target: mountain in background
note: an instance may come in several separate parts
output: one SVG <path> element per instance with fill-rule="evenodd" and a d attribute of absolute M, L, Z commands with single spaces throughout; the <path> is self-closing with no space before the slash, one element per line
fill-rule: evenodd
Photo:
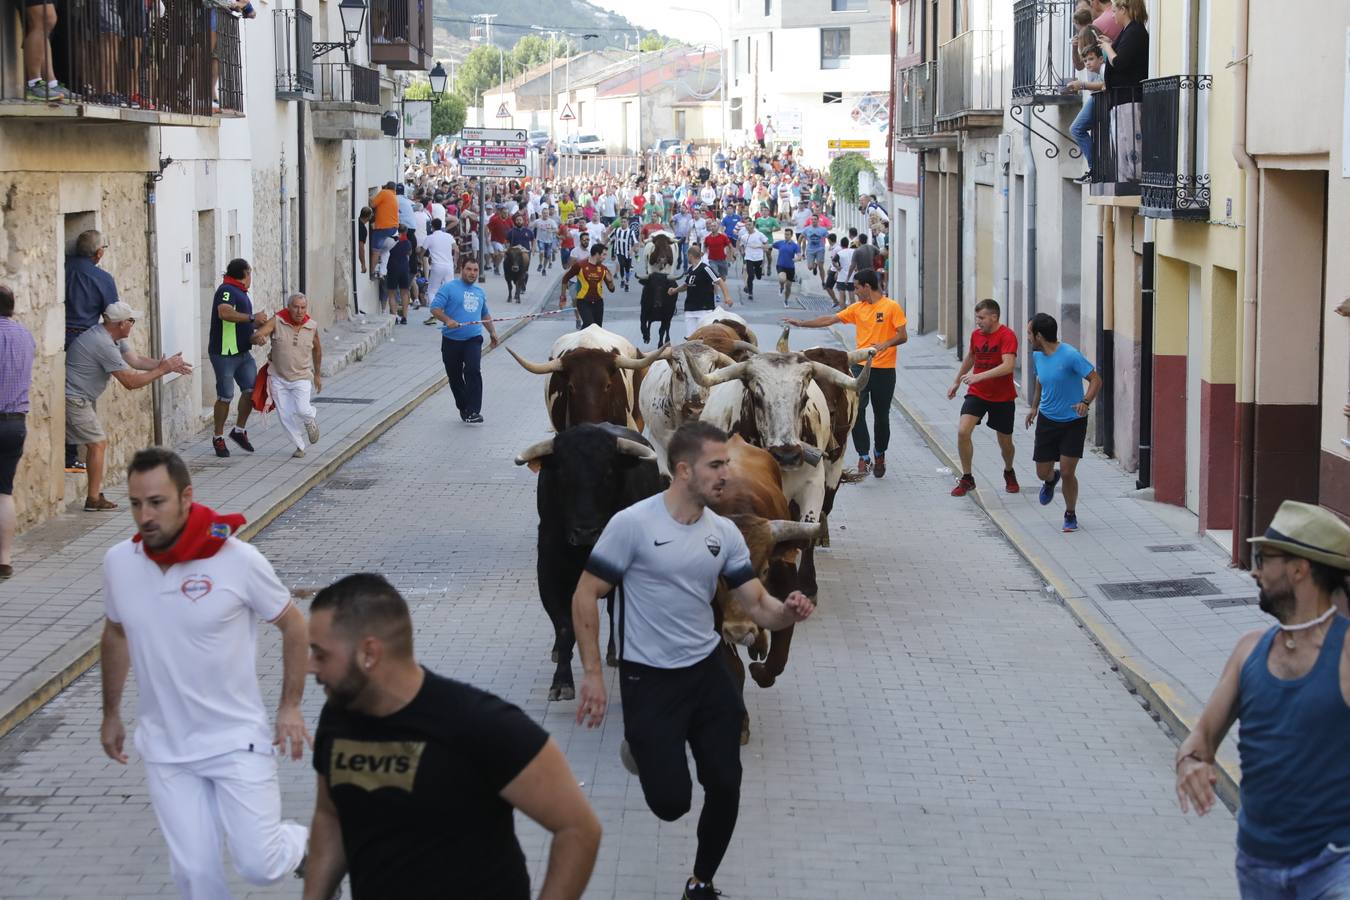
<path fill-rule="evenodd" d="M 508 50 L 524 35 L 540 33 L 530 25 L 567 31 L 573 34 L 594 33 L 599 37 L 587 40 L 576 37 L 571 38 L 581 50 L 634 47 L 639 29 L 624 17 L 584 0 L 515 0 L 506 7 L 477 0 L 434 0 L 436 56 L 444 61 L 461 61 L 477 44 L 470 41 L 472 17 L 477 14 L 498 12 L 493 27 L 493 44 Z M 659 32 L 640 30 L 643 36 Z"/>

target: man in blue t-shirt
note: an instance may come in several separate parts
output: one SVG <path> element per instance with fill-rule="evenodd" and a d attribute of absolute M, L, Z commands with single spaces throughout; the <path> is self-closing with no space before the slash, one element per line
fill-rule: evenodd
<path fill-rule="evenodd" d="M 1057 320 L 1045 313 L 1039 313 L 1028 322 L 1027 337 L 1032 350 L 1037 382 L 1031 396 L 1026 426 L 1036 423 L 1034 454 L 1038 477 L 1043 483 L 1039 496 L 1040 505 L 1048 505 L 1053 498 L 1056 483 L 1062 479 L 1065 508 L 1063 532 L 1077 531 L 1076 502 L 1078 494 L 1076 467 L 1082 456 L 1086 434 L 1088 409 L 1102 387 L 1101 377 L 1092 364 L 1075 347 L 1058 341 Z M 1087 379 L 1086 393 L 1083 383 Z"/>
<path fill-rule="evenodd" d="M 826 276 L 825 259 L 825 241 L 829 230 L 820 225 L 818 220 L 812 216 L 806 227 L 802 229 L 801 234 L 805 242 L 805 256 L 809 269 L 820 278 L 823 284 Z"/>
<path fill-rule="evenodd" d="M 487 306 L 486 294 L 478 284 L 479 268 L 477 260 L 470 257 L 462 263 L 460 277 L 443 285 L 432 302 L 430 310 L 432 316 L 442 324 L 441 354 L 451 389 L 462 421 L 468 424 L 482 424 L 484 420 L 481 414 L 482 396 L 481 360 L 483 334 L 485 329 L 490 337 L 490 348 L 495 348 L 500 343 Z"/>
<path fill-rule="evenodd" d="M 789 228 L 784 231 L 785 237 L 773 244 L 772 248 L 776 254 L 776 264 L 780 286 L 780 292 L 785 306 L 787 305 L 795 278 L 795 262 L 801 256 L 802 248 L 794 239 L 793 230 Z"/>

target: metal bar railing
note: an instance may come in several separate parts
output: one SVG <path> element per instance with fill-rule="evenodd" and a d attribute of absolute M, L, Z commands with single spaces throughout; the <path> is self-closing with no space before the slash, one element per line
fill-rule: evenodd
<path fill-rule="evenodd" d="M 1142 148 L 1142 93 L 1139 87 L 1120 87 L 1093 93 L 1091 182 L 1095 185 L 1115 185 L 1119 194 L 1121 186 L 1135 186 L 1135 190 L 1124 193 L 1135 193 L 1140 179 L 1140 167 Z"/>
<path fill-rule="evenodd" d="M 1197 127 L 1202 118 L 1197 112 L 1205 93 L 1212 85 L 1212 75 L 1174 75 L 1144 81 L 1142 85 L 1141 114 L 1142 148 L 1140 170 L 1141 207 L 1148 213 L 1167 215 L 1207 216 L 1210 202 L 1210 180 L 1197 146 Z"/>
<path fill-rule="evenodd" d="M 373 0 L 370 4 L 370 34 L 372 43 L 414 43 L 414 35 L 420 36 L 420 14 L 418 25 L 414 27 L 412 13 L 420 10 L 421 3 L 414 0 Z"/>
<path fill-rule="evenodd" d="M 317 99 L 324 102 L 358 103 L 375 106 L 380 103 L 378 70 L 352 63 L 342 62 L 316 63 Z"/>
<path fill-rule="evenodd" d="M 976 30 L 962 33 L 938 48 L 938 102 L 936 119 L 940 120 L 978 112 L 994 112 L 1002 110 L 1004 69 L 1002 62 L 1002 33 L 995 30 Z"/>
<path fill-rule="evenodd" d="M 900 70 L 898 92 L 900 99 L 898 118 L 898 127 L 900 134 L 906 136 L 931 134 L 934 130 L 936 108 L 935 97 L 937 63 L 930 61 Z"/>
<path fill-rule="evenodd" d="M 1014 7 L 1014 33 L 1012 79 L 1012 98 L 1019 100 L 1061 97 L 1063 85 L 1074 78 L 1072 50 L 1075 28 L 1072 18 L 1075 4 L 1069 0 L 1018 0 Z"/>
<path fill-rule="evenodd" d="M 276 89 L 278 96 L 290 98 L 311 94 L 314 90 L 314 69 L 312 35 L 312 18 L 304 11 L 292 9 L 275 10 L 273 17 L 274 27 L 276 75 Z"/>

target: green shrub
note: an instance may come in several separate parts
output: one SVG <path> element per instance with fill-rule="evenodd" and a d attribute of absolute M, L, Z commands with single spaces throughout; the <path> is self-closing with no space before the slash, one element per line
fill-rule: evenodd
<path fill-rule="evenodd" d="M 828 179 L 835 195 L 849 204 L 856 202 L 859 195 L 859 173 L 866 171 L 876 176 L 876 171 L 872 163 L 864 156 L 855 152 L 847 152 L 836 157 L 830 162 Z"/>

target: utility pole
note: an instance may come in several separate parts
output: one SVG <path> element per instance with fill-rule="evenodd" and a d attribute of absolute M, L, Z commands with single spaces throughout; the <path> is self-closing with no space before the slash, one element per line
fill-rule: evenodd
<path fill-rule="evenodd" d="M 642 156 L 644 152 L 643 133 L 643 82 L 641 34 L 640 29 L 635 29 L 637 41 L 637 155 Z"/>

